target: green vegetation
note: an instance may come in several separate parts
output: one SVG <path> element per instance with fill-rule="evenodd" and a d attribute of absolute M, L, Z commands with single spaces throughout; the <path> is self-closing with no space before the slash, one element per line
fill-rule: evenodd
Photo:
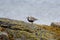
<path fill-rule="evenodd" d="M 41 40 L 39 39 L 46 40 L 59 40 L 60 34 L 60 28 L 51 26 L 43 25 L 33 24 L 33 25 L 29 23 L 27 23 L 23 21 L 12 20 L 10 19 L 4 18 L 0 18 L 0 21 L 2 21 L 6 23 L 15 24 L 17 25 L 10 27 L 13 28 L 17 28 L 21 30 L 17 30 L 7 29 L 2 28 L 2 29 L 0 27 L 0 30 L 7 31 L 5 32 L 9 32 L 8 33 L 10 40 L 13 40 L 16 36 L 17 40 L 19 38 L 22 40 Z M 4 25 L 4 24 L 3 23 L 3 25 Z M 0 26 L 1 26 L 1 25 L 0 24 Z M 4 29 L 5 30 L 3 30 L 3 29 Z"/>

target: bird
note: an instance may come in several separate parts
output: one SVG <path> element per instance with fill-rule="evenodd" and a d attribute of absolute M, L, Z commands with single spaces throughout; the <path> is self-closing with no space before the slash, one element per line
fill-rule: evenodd
<path fill-rule="evenodd" d="M 27 18 L 28 22 L 31 22 L 33 25 L 33 22 L 37 20 L 35 17 L 29 16 Z"/>

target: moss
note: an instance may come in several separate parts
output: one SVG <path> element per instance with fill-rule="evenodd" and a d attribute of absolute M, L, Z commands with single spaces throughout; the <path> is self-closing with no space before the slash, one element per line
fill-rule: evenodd
<path fill-rule="evenodd" d="M 12 29 L 7 29 L 6 32 L 8 31 L 10 39 L 14 39 L 14 34 L 15 34 L 16 38 L 25 39 L 25 40 L 40 40 L 40 37 L 42 37 L 42 40 L 45 40 L 46 38 L 48 40 L 50 39 L 51 40 L 51 39 L 55 39 L 55 38 L 57 39 L 60 36 L 60 28 L 57 27 L 49 26 L 48 25 L 38 25 L 38 24 L 34 24 L 32 25 L 32 24 L 27 23 L 23 21 L 11 20 L 11 19 L 4 19 L 4 18 L 1 18 L 0 21 L 6 22 L 6 23 L 10 23 L 10 24 L 17 24 L 15 26 L 12 26 L 11 28 L 17 28 L 21 30 L 12 30 Z M 4 28 L 3 29 L 0 28 L 3 31 L 3 29 L 5 30 Z M 51 36 L 49 36 L 50 34 Z M 1 26 L 1 25 L 0 26 Z M 15 33 L 16 33 L 16 34 Z M 54 37 L 55 37 L 55 38 Z"/>

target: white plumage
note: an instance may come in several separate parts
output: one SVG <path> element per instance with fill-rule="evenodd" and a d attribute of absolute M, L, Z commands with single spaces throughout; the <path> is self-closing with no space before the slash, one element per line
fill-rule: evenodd
<path fill-rule="evenodd" d="M 28 21 L 33 23 L 33 22 L 37 20 L 37 19 L 31 16 L 28 16 L 27 19 Z"/>

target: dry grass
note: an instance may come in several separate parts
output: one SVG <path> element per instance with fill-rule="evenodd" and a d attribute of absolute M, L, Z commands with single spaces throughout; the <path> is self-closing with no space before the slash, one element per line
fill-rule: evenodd
<path fill-rule="evenodd" d="M 12 28 L 19 28 L 21 30 L 15 30 L 7 29 L 6 32 L 8 30 L 9 39 L 12 40 L 14 40 L 14 33 L 16 37 L 17 38 L 28 40 L 40 40 L 42 38 L 44 40 L 50 40 L 48 39 L 53 40 L 59 40 L 60 34 L 60 28 L 51 26 L 43 25 L 34 24 L 34 25 L 21 21 L 14 20 L 6 19 L 0 19 L 0 21 L 7 22 L 7 23 L 16 24 L 15 26 L 12 26 Z M 6 30 L 4 28 L 0 28 L 1 32 L 2 31 Z"/>

